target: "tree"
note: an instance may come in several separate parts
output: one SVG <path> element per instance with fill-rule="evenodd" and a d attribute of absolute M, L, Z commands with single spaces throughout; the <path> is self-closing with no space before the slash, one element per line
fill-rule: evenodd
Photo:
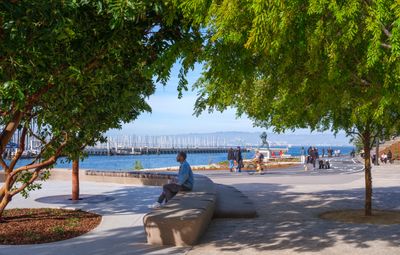
<path fill-rule="evenodd" d="M 133 168 L 135 169 L 133 170 L 142 170 L 143 168 L 142 164 L 140 160 L 136 160 Z"/>
<path fill-rule="evenodd" d="M 80 192 L 79 173 L 79 161 L 78 159 L 74 159 L 72 163 L 72 191 L 71 200 L 75 201 L 80 199 Z"/>
<path fill-rule="evenodd" d="M 187 17 L 192 17 L 195 22 L 203 26 L 205 41 L 200 59 L 204 64 L 204 70 L 196 85 L 200 92 L 195 108 L 197 115 L 205 110 L 224 110 L 229 107 L 236 107 L 238 114 L 247 114 L 258 126 L 273 127 L 278 133 L 287 129 L 306 128 L 317 130 L 345 131 L 350 135 L 358 135 L 362 141 L 365 153 L 365 215 L 372 215 L 372 182 L 370 157 L 373 142 L 377 136 L 387 135 L 399 119 L 400 72 L 400 3 L 388 0 L 376 1 L 363 0 L 333 1 L 310 0 L 306 1 L 289 0 L 285 1 L 230 1 L 182 0 L 179 5 Z"/>
<path fill-rule="evenodd" d="M 4 1 L 0 3 L 0 126 L 3 130 L 0 136 L 0 163 L 7 177 L 0 190 L 0 217 L 13 196 L 21 192 L 26 197 L 29 191 L 41 187 L 35 180 L 48 178 L 49 171 L 61 155 L 67 156 L 67 160 L 77 161 L 82 155 L 83 148 L 104 140 L 103 133 L 112 128 L 119 128 L 122 123 L 134 120 L 142 112 L 151 110 L 146 100 L 154 91 L 155 81 L 166 82 L 171 66 L 178 60 L 182 61 L 181 81 L 177 89 L 185 89 L 186 83 L 183 77 L 189 68 L 195 53 L 185 45 L 202 44 L 197 28 L 185 22 L 170 1 L 130 1 L 114 0 L 92 1 L 21 1 Z M 29 165 L 17 166 L 25 148 L 25 142 L 28 135 L 40 142 L 40 153 Z M 9 162 L 3 158 L 7 145 L 15 134 L 18 127 L 21 127 L 17 152 Z"/>

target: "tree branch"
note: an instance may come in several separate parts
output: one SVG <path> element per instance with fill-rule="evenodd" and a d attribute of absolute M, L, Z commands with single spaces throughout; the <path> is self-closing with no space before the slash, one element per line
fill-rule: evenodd
<path fill-rule="evenodd" d="M 52 83 L 48 83 L 48 84 L 35 93 L 31 95 L 27 98 L 27 104 L 25 108 L 26 109 L 30 109 L 32 108 L 34 103 L 38 101 L 40 97 L 41 96 L 50 90 L 56 84 Z"/>
<path fill-rule="evenodd" d="M 354 82 L 358 83 L 359 82 L 363 85 L 367 86 L 371 86 L 372 84 L 367 80 L 360 77 L 356 74 L 352 74 L 353 78 L 354 78 Z"/>
<path fill-rule="evenodd" d="M 43 162 L 35 164 L 29 165 L 24 166 L 16 169 L 9 175 L 12 177 L 13 177 L 17 174 L 21 172 L 26 171 L 37 168 L 43 168 L 50 165 L 55 163 L 57 158 L 56 156 L 52 156 L 47 160 Z"/>
<path fill-rule="evenodd" d="M 41 156 L 46 149 L 52 146 L 51 144 L 62 135 L 54 136 L 47 142 L 35 134 L 34 134 L 32 130 L 30 128 L 30 134 L 34 137 L 42 142 L 42 144 L 46 144 L 41 148 L 40 152 L 29 165 L 30 165 L 34 164 L 37 160 L 41 158 Z"/>
<path fill-rule="evenodd" d="M 38 140 L 43 144 L 47 144 L 47 142 L 43 139 L 34 133 L 30 127 L 29 129 L 31 137 L 32 136 Z"/>
<path fill-rule="evenodd" d="M 388 49 L 391 49 L 393 47 L 390 45 L 385 43 L 381 43 L 381 46 Z"/>
<path fill-rule="evenodd" d="M 345 133 L 349 133 L 347 134 L 352 135 L 361 136 L 361 135 L 358 131 L 352 130 L 353 131 L 348 131 Z"/>
<path fill-rule="evenodd" d="M 35 181 L 39 176 L 40 170 L 44 169 L 42 168 L 36 168 L 32 176 L 28 182 L 24 183 L 18 188 L 8 193 L 12 196 L 16 195 L 17 194 L 23 190 Z"/>
<path fill-rule="evenodd" d="M 381 28 L 385 35 L 389 38 L 393 37 L 392 36 L 392 34 L 381 22 Z"/>
<path fill-rule="evenodd" d="M 16 111 L 13 115 L 12 120 L 7 123 L 2 132 L 0 136 L 0 154 L 3 154 L 5 150 L 7 145 L 21 121 L 23 116 L 23 112 L 19 111 Z"/>
<path fill-rule="evenodd" d="M 9 168 L 7 164 L 4 160 L 2 155 L 0 155 L 0 164 L 5 172 L 7 173 Z"/>
<path fill-rule="evenodd" d="M 66 140 L 65 142 L 61 144 L 54 155 L 47 160 L 43 162 L 38 163 L 24 166 L 14 170 L 10 175 L 12 177 L 21 172 L 26 171 L 33 169 L 40 168 L 42 169 L 55 163 L 56 163 L 57 158 L 60 156 L 63 149 L 66 145 Z"/>
<path fill-rule="evenodd" d="M 28 129 L 26 125 L 25 125 L 22 130 L 19 143 L 19 147 L 17 152 L 14 156 L 11 162 L 10 163 L 9 170 L 7 171 L 12 171 L 14 168 L 16 164 L 22 155 L 25 149 L 26 134 L 27 134 Z"/>

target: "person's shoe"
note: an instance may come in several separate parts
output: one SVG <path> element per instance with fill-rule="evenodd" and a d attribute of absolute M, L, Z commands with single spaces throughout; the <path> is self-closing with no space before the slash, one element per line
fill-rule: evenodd
<path fill-rule="evenodd" d="M 148 207 L 151 209 L 161 209 L 163 206 L 161 203 L 157 202 L 156 202 Z"/>

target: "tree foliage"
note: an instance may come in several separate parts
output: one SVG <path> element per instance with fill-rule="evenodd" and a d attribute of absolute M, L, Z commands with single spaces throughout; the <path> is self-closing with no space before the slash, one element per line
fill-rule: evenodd
<path fill-rule="evenodd" d="M 390 132 L 399 120 L 400 70 L 400 5 L 398 1 L 383 0 L 379 1 L 351 0 L 346 1 L 312 0 L 305 1 L 295 0 L 282 1 L 236 0 L 181 0 L 179 6 L 187 17 L 191 16 L 199 24 L 203 26 L 206 39 L 201 57 L 205 67 L 202 76 L 196 84 L 200 92 L 196 105 L 196 114 L 206 110 L 224 110 L 228 107 L 236 107 L 239 115 L 246 114 L 259 126 L 272 127 L 279 132 L 287 129 L 308 128 L 315 130 L 344 130 L 349 134 L 358 134 L 363 141 L 366 152 L 366 178 L 367 188 L 366 211 L 368 215 L 371 211 L 370 197 L 372 193 L 371 184 L 369 153 L 374 138 L 384 132 Z"/>
<path fill-rule="evenodd" d="M 6 181 L 0 190 L 0 214 L 13 196 L 22 191 L 27 191 L 38 186 L 33 183 L 36 179 L 48 176 L 40 174 L 42 170 L 50 168 L 61 154 L 73 159 L 79 158 L 82 147 L 104 140 L 103 133 L 111 128 L 119 128 L 122 123 L 134 120 L 140 113 L 151 110 L 145 99 L 154 92 L 154 81 L 167 82 L 172 65 L 178 60 L 183 61 L 181 80 L 178 89 L 186 89 L 184 75 L 194 62 L 195 53 L 186 45 L 202 45 L 197 27 L 185 22 L 175 8 L 172 1 L 134 1 L 110 0 L 88 1 L 84 0 L 54 1 L 22 1 L 1 1 L 0 6 L 0 125 L 3 129 L 0 138 L 0 163 L 6 174 Z M 41 144 L 41 152 L 30 165 L 15 167 L 25 148 L 25 142 L 27 135 L 35 137 Z M 21 133 L 18 151 L 10 162 L 4 161 L 3 154 L 10 139 L 19 128 Z"/>

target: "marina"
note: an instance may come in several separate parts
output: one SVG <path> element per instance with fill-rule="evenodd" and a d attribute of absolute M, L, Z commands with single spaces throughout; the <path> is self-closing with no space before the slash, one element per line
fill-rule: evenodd
<path fill-rule="evenodd" d="M 103 170 L 109 171 L 116 170 L 120 171 L 129 170 L 133 170 L 135 162 L 138 160 L 145 169 L 161 168 L 166 167 L 177 166 L 176 159 L 176 153 L 170 154 L 150 154 L 134 155 L 130 154 L 122 155 L 90 155 L 81 161 L 80 166 L 82 169 Z M 190 152 L 188 155 L 188 161 L 192 165 L 209 165 L 221 162 L 227 160 L 227 153 L 225 152 L 196 153 Z M 295 157 L 299 157 L 300 155 L 301 146 L 293 146 L 288 149 L 287 155 Z M 71 164 L 67 159 L 62 157 L 57 161 L 56 168 L 71 168 Z M 333 149 L 340 149 L 343 155 L 348 155 L 354 147 L 348 146 L 334 146 Z M 245 160 L 253 159 L 255 150 L 251 150 L 242 153 Z M 21 159 L 18 165 L 25 165 L 30 163 L 32 159 L 27 158 L 25 159 Z M 327 147 L 319 147 L 320 150 Z"/>
<path fill-rule="evenodd" d="M 138 147 L 140 148 L 135 147 L 115 148 L 95 148 L 93 147 L 85 149 L 85 152 L 89 155 L 93 156 L 102 155 L 150 155 L 157 154 L 155 155 L 166 154 L 175 154 L 182 150 L 190 154 L 207 153 L 226 153 L 230 147 L 205 147 L 201 148 L 195 147 L 197 148 L 187 147 L 174 148 L 148 147 Z M 248 152 L 252 150 L 251 148 L 244 148 L 241 150 Z"/>

